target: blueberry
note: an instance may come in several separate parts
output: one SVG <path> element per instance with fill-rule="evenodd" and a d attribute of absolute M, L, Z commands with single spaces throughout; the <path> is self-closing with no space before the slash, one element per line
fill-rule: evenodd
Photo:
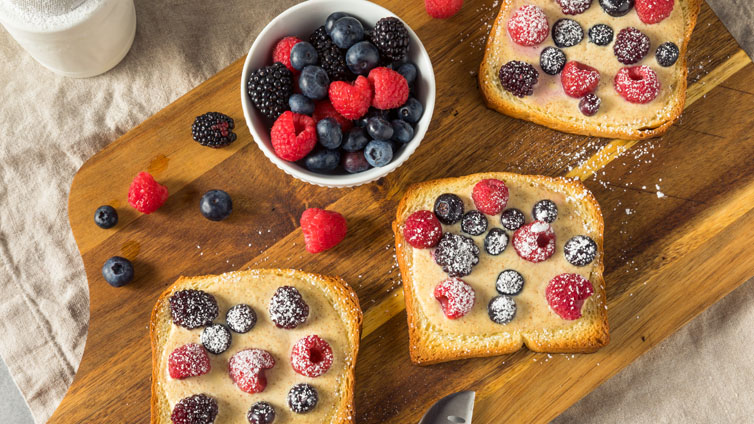
<path fill-rule="evenodd" d="M 655 54 L 658 64 L 664 67 L 669 67 L 676 63 L 679 56 L 679 49 L 674 43 L 670 42 L 666 42 L 657 47 Z"/>
<path fill-rule="evenodd" d="M 368 120 L 373 117 L 379 117 L 387 119 L 390 113 L 386 110 L 382 110 L 370 107 L 367 113 L 356 121 L 356 125 L 359 127 L 366 127 Z"/>
<path fill-rule="evenodd" d="M 540 67 L 546 74 L 553 75 L 559 74 L 565 66 L 566 60 L 566 56 L 563 51 L 555 47 L 550 46 L 543 49 L 540 55 Z"/>
<path fill-rule="evenodd" d="M 108 259 L 102 267 L 102 275 L 109 284 L 114 287 L 121 287 L 131 282 L 134 276 L 134 272 L 132 264 L 128 259 L 119 256 L 115 256 Z"/>
<path fill-rule="evenodd" d="M 508 244 L 509 238 L 507 234 L 504 230 L 497 228 L 492 228 L 485 237 L 484 242 L 484 247 L 486 252 L 491 255 L 496 256 L 502 253 L 506 248 Z"/>
<path fill-rule="evenodd" d="M 351 16 L 350 14 L 343 12 L 334 12 L 327 17 L 325 25 L 325 30 L 328 35 L 330 35 L 330 34 L 335 23 L 335 22 L 341 18 Z"/>
<path fill-rule="evenodd" d="M 506 269 L 499 274 L 497 278 L 495 287 L 497 292 L 502 295 L 515 295 L 521 292 L 524 284 L 524 278 L 520 273 L 512 269 Z"/>
<path fill-rule="evenodd" d="M 325 172 L 334 170 L 338 165 L 340 161 L 340 152 L 337 150 L 322 149 L 308 155 L 304 160 L 305 167 L 314 172 Z"/>
<path fill-rule="evenodd" d="M 586 116 L 591 116 L 595 115 L 598 111 L 601 104 L 601 99 L 593 93 L 589 93 L 579 100 L 579 110 Z"/>
<path fill-rule="evenodd" d="M 464 213 L 464 204 L 460 197 L 451 193 L 445 193 L 437 197 L 434 204 L 434 212 L 440 222 L 447 225 L 451 225 L 454 224 L 460 220 Z"/>
<path fill-rule="evenodd" d="M 265 401 L 261 401 L 256 403 L 251 406 L 247 413 L 247 419 L 250 424 L 271 424 L 274 422 L 276 415 L 275 411 L 272 405 Z"/>
<path fill-rule="evenodd" d="M 232 213 L 232 201 L 230 196 L 225 191 L 219 190 L 210 190 L 203 195 L 200 201 L 200 210 L 202 215 L 206 218 L 213 221 L 220 221 L 225 219 Z"/>
<path fill-rule="evenodd" d="M 525 216 L 521 210 L 513 208 L 504 210 L 501 216 L 501 223 L 504 228 L 509 230 L 514 231 L 518 229 L 525 224 Z"/>
<path fill-rule="evenodd" d="M 422 115 L 423 111 L 423 107 L 421 103 L 416 98 L 410 97 L 403 106 L 399 107 L 397 111 L 399 118 L 412 124 L 417 123 L 420 119 Z"/>
<path fill-rule="evenodd" d="M 343 167 L 347 172 L 352 174 L 362 172 L 367 170 L 371 167 L 367 161 L 362 150 L 355 152 L 345 152 L 343 155 L 343 162 L 342 160 Z"/>
<path fill-rule="evenodd" d="M 315 65 L 318 61 L 318 54 L 315 48 L 310 43 L 302 41 L 294 45 L 290 52 L 290 59 L 291 65 L 294 69 L 301 70 L 306 66 L 311 65 Z"/>
<path fill-rule="evenodd" d="M 564 254 L 568 262 L 576 266 L 584 266 L 590 263 L 595 259 L 597 252 L 597 246 L 593 239 L 587 236 L 579 235 L 568 240 L 564 246 Z"/>
<path fill-rule="evenodd" d="M 407 122 L 399 119 L 396 119 L 391 121 L 393 132 L 392 140 L 399 142 L 404 144 L 409 142 L 413 139 L 414 135 L 414 130 L 412 126 Z"/>
<path fill-rule="evenodd" d="M 409 62 L 402 64 L 397 68 L 397 72 L 405 78 L 408 83 L 409 87 L 413 87 L 415 81 L 417 76 L 417 69 L 415 65 Z"/>
<path fill-rule="evenodd" d="M 310 411 L 315 408 L 318 402 L 318 393 L 314 387 L 305 383 L 301 383 L 292 387 L 288 393 L 287 400 L 288 405 L 291 410 L 296 413 L 305 413 Z"/>
<path fill-rule="evenodd" d="M 614 37 L 614 33 L 613 29 L 609 26 L 605 24 L 598 24 L 591 27 L 588 31 L 588 35 L 591 42 L 599 46 L 605 46 L 609 45 L 612 41 Z"/>
<path fill-rule="evenodd" d="M 348 152 L 353 152 L 358 151 L 364 149 L 367 144 L 369 140 L 364 129 L 359 127 L 353 127 L 348 133 L 345 138 L 342 144 L 342 149 Z"/>
<path fill-rule="evenodd" d="M 327 149 L 334 149 L 339 148 L 343 140 L 343 134 L 339 123 L 333 118 L 326 118 L 319 121 L 316 126 L 319 143 Z"/>
<path fill-rule="evenodd" d="M 365 146 L 364 153 L 366 159 L 369 164 L 375 167 L 381 167 L 387 165 L 393 159 L 393 152 L 391 144 L 389 142 L 378 140 L 372 140 Z"/>
<path fill-rule="evenodd" d="M 552 33 L 552 37 L 556 46 L 561 48 L 574 46 L 580 43 L 583 39 L 584 34 L 581 26 L 576 21 L 569 19 L 560 19 L 553 24 Z"/>
<path fill-rule="evenodd" d="M 309 98 L 301 94 L 296 93 L 291 95 L 288 102 L 291 110 L 296 113 L 307 115 L 311 116 L 315 109 L 315 103 Z"/>
<path fill-rule="evenodd" d="M 229 309 L 226 314 L 226 323 L 231 330 L 237 333 L 245 333 L 251 330 L 256 325 L 257 319 L 257 314 L 253 308 L 246 304 L 237 304 Z"/>
<path fill-rule="evenodd" d="M 117 225 L 118 219 L 118 215 L 116 210 L 112 207 L 108 205 L 103 205 L 98 208 L 95 212 L 94 219 L 95 224 L 101 228 L 108 229 L 113 227 Z"/>
<path fill-rule="evenodd" d="M 330 33 L 332 40 L 336 46 L 342 49 L 347 49 L 356 43 L 364 39 L 364 30 L 363 26 L 359 20 L 351 16 L 347 16 L 339 19 L 334 23 Z"/>
<path fill-rule="evenodd" d="M 320 67 L 311 65 L 303 68 L 299 78 L 299 86 L 303 94 L 311 99 L 320 100 L 326 97 L 328 93 L 329 83 L 329 78 L 325 70 Z"/>
<path fill-rule="evenodd" d="M 394 130 L 390 123 L 386 119 L 378 117 L 371 117 L 367 122 L 366 129 L 369 136 L 376 140 L 390 140 L 393 136 Z"/>
<path fill-rule="evenodd" d="M 345 58 L 346 64 L 351 71 L 352 72 L 357 75 L 365 75 L 369 73 L 369 71 L 376 67 L 379 61 L 379 53 L 377 48 L 373 44 L 368 41 L 362 41 L 353 45 L 347 50 Z"/>
<path fill-rule="evenodd" d="M 634 0 L 599 0 L 600 5 L 605 12 L 609 15 L 614 17 L 618 17 L 626 15 L 634 6 Z"/>
<path fill-rule="evenodd" d="M 461 227 L 462 231 L 471 235 L 475 236 L 483 234 L 487 230 L 488 222 L 486 216 L 477 210 L 469 210 L 462 218 L 461 223 Z"/>
<path fill-rule="evenodd" d="M 554 222 L 558 214 L 558 210 L 556 204 L 550 200 L 541 200 L 536 203 L 533 208 L 532 215 L 534 219 L 540 221 L 544 221 L 550 223 Z"/>
<path fill-rule="evenodd" d="M 494 322 L 498 324 L 507 324 L 513 319 L 516 313 L 516 304 L 514 300 L 507 296 L 502 295 L 492 298 L 488 305 L 488 317 Z"/>
<path fill-rule="evenodd" d="M 229 328 L 223 324 L 214 324 L 204 328 L 200 336 L 200 340 L 205 349 L 211 353 L 218 355 L 226 351 L 230 347 L 232 340 L 232 336 Z"/>

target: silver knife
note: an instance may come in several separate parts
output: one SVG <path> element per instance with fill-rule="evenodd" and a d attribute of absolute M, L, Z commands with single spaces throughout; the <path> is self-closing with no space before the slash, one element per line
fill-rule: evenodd
<path fill-rule="evenodd" d="M 435 403 L 422 418 L 419 424 L 471 424 L 472 420 L 473 410 L 475 395 L 475 391 L 462 391 L 446 396 Z"/>

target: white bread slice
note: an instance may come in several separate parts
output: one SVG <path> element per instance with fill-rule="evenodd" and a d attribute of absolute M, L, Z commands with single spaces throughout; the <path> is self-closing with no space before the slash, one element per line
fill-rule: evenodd
<path fill-rule="evenodd" d="M 324 411 L 324 416 L 319 422 L 335 424 L 349 424 L 354 422 L 354 370 L 359 347 L 362 314 L 356 294 L 342 278 L 319 275 L 296 270 L 274 269 L 255 269 L 224 274 L 180 278 L 163 292 L 155 304 L 150 321 L 150 333 L 152 352 L 151 424 L 172 424 L 170 417 L 172 411 L 167 392 L 168 378 L 163 359 L 173 326 L 168 299 L 175 292 L 187 289 L 202 290 L 211 294 L 221 287 L 225 290 L 273 290 L 280 286 L 280 282 L 296 287 L 310 306 L 309 318 L 303 326 L 303 333 L 318 333 L 323 330 L 317 326 L 317 320 L 325 314 L 313 308 L 314 304 L 330 306 L 340 321 L 329 332 L 343 334 L 345 342 L 341 352 L 333 344 L 334 356 L 341 356 L 323 376 L 314 379 L 295 375 L 298 380 L 317 386 L 319 381 L 329 374 L 338 373 L 337 377 L 330 380 L 334 384 L 333 393 L 324 393 L 319 388 L 320 402 L 317 407 L 322 408 L 323 395 L 330 397 L 334 406 L 330 411 Z M 312 419 L 312 413 L 296 415 L 287 410 L 286 399 L 255 398 L 236 389 L 228 375 L 227 365 L 210 354 L 213 369 L 210 373 L 220 373 L 236 391 L 238 395 L 249 401 L 242 416 L 221 420 L 219 414 L 216 423 L 231 422 L 247 422 L 245 412 L 255 401 L 264 400 L 273 404 L 277 414 L 275 422 L 305 423 Z M 246 301 L 257 313 L 257 325 L 248 333 L 241 335 L 233 333 L 234 340 L 228 352 L 250 347 L 258 347 L 262 341 L 251 339 L 252 345 L 239 346 L 236 337 L 247 336 L 254 338 L 254 332 L 262 325 L 270 326 L 266 300 L 263 305 Z M 275 368 L 284 369 L 288 374 L 293 374 L 287 353 L 275 356 L 276 363 Z M 218 298 L 220 313 L 215 322 L 224 322 L 225 312 L 222 299 Z M 292 330 L 278 329 L 280 338 L 293 337 Z M 268 386 L 263 395 L 270 390 L 274 378 L 268 373 Z M 200 329 L 180 331 L 195 331 L 198 344 Z M 342 369 L 336 369 L 337 362 L 342 364 Z M 223 408 L 222 401 L 218 400 L 219 408 Z"/>
<path fill-rule="evenodd" d="M 679 118 L 684 106 L 687 83 L 687 46 L 699 12 L 701 0 L 676 0 L 673 12 L 665 21 L 651 25 L 643 24 L 632 9 L 625 17 L 615 18 L 603 13 L 597 0 L 593 1 L 591 7 L 581 15 L 569 16 L 562 14 L 555 0 L 502 0 L 501 8 L 489 35 L 484 56 L 478 75 L 480 89 L 488 107 L 510 116 L 530 121 L 563 132 L 592 136 L 627 139 L 643 139 L 660 136 Z M 597 68 L 602 76 L 596 93 L 603 101 L 600 111 L 592 117 L 583 116 L 578 109 L 578 99 L 568 98 L 554 81 L 559 82 L 560 75 L 548 76 L 539 67 L 539 51 L 545 47 L 554 45 L 551 35 L 541 44 L 532 48 L 524 48 L 513 43 L 506 28 L 510 15 L 523 3 L 535 5 L 545 10 L 551 28 L 557 19 L 568 18 L 580 23 L 584 31 L 584 38 L 579 45 L 563 49 L 569 61 L 575 60 Z M 618 68 L 623 66 L 612 55 L 614 41 L 607 46 L 597 46 L 589 42 L 586 31 L 596 23 L 609 24 L 616 34 L 623 28 L 633 26 L 647 34 L 651 41 L 650 50 L 646 57 L 635 65 L 648 65 L 658 73 L 663 88 L 656 99 L 644 105 L 633 105 L 618 97 L 613 87 L 613 80 Z M 501 66 L 511 60 L 521 60 L 532 64 L 539 73 L 539 83 L 535 86 L 534 96 L 519 98 L 503 89 L 498 76 Z M 677 62 L 669 68 L 660 67 L 654 57 L 657 46 L 664 41 L 672 41 L 678 46 L 680 53 Z M 553 85 L 546 91 L 542 87 L 547 81 Z M 539 90 L 542 98 L 535 100 Z M 677 26 L 671 32 L 669 25 Z"/>
<path fill-rule="evenodd" d="M 603 276 L 603 236 L 604 224 L 599 206 L 592 194 L 578 181 L 540 176 L 531 176 L 500 172 L 494 172 L 428 181 L 410 186 L 399 204 L 393 226 L 395 236 L 397 257 L 402 276 L 408 323 L 410 355 L 413 362 L 424 365 L 464 358 L 492 356 L 514 352 L 525 346 L 534 351 L 554 353 L 592 352 L 609 343 L 605 288 Z M 458 194 L 464 201 L 466 211 L 474 208 L 470 195 L 472 187 L 481 180 L 490 178 L 503 180 L 509 188 L 510 198 L 507 206 L 521 209 L 531 223 L 531 207 L 525 208 L 519 206 L 543 194 L 553 199 L 560 210 L 558 219 L 552 224 L 557 236 L 555 255 L 541 264 L 525 263 L 533 269 L 552 260 L 570 266 L 563 258 L 563 244 L 574 235 L 558 229 L 558 221 L 568 219 L 561 214 L 570 211 L 574 218 L 572 222 L 582 226 L 576 232 L 593 238 L 599 250 L 594 261 L 579 271 L 570 268 L 568 272 L 585 272 L 595 291 L 582 306 L 582 317 L 573 321 L 562 320 L 550 310 L 542 290 L 550 278 L 566 270 L 559 271 L 540 281 L 527 280 L 520 296 L 528 295 L 533 300 L 531 313 L 548 314 L 548 322 L 555 323 L 549 327 L 527 328 L 525 323 L 511 332 L 510 325 L 494 325 L 491 331 L 486 311 L 487 303 L 492 296 L 483 293 L 494 292 L 494 280 L 482 283 L 469 281 L 483 264 L 485 252 L 477 236 L 475 240 L 480 250 L 480 262 L 468 277 L 461 277 L 473 287 L 477 295 L 476 303 L 468 315 L 455 320 L 446 319 L 441 313 L 439 305 L 431 294 L 431 288 L 446 276 L 432 260 L 428 260 L 439 272 L 429 268 L 415 268 L 414 251 L 428 249 L 415 249 L 405 242 L 402 225 L 410 214 L 419 210 L 432 210 L 436 198 L 443 193 Z M 510 242 L 501 256 L 491 258 L 497 272 L 520 262 Z M 499 216 L 488 216 L 489 228 L 501 226 Z M 459 224 L 442 228 L 460 235 Z M 487 326 L 485 331 L 476 331 L 477 325 Z"/>

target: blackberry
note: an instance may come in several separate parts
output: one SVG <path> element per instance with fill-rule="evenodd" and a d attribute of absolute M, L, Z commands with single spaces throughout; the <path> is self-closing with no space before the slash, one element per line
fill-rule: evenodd
<path fill-rule="evenodd" d="M 308 412 L 315 408 L 319 400 L 317 391 L 313 386 L 304 383 L 300 383 L 291 388 L 287 396 L 287 402 L 289 407 L 293 412 L 301 414 Z"/>
<path fill-rule="evenodd" d="M 468 275 L 472 272 L 472 267 L 479 263 L 479 249 L 471 238 L 451 233 L 444 233 L 434 253 L 435 262 L 451 277 L 462 277 Z"/>
<path fill-rule="evenodd" d="M 336 46 L 328 34 L 324 26 L 321 26 L 310 35 L 310 42 L 314 47 L 318 54 L 321 67 L 325 70 L 328 75 L 330 81 L 339 81 L 350 80 L 353 76 L 347 66 L 345 59 L 345 52 Z"/>
<path fill-rule="evenodd" d="M 382 58 L 388 58 L 394 61 L 402 61 L 406 58 L 409 48 L 409 34 L 403 23 L 398 19 L 394 17 L 386 17 L 379 20 L 374 27 L 371 36 L 371 40 L 378 49 Z"/>
<path fill-rule="evenodd" d="M 676 63 L 679 56 L 679 49 L 674 43 L 670 42 L 666 42 L 659 45 L 655 52 L 657 63 L 664 67 L 669 67 Z"/>
<path fill-rule="evenodd" d="M 213 424 L 218 413 L 218 406 L 215 399 L 203 393 L 181 399 L 175 406 L 171 414 L 171 421 L 175 424 Z"/>
<path fill-rule="evenodd" d="M 293 92 L 293 75 L 282 63 L 277 62 L 272 65 L 261 68 L 253 72 L 247 83 L 247 91 L 250 98 L 255 106 L 262 114 L 271 119 L 275 120 L 284 112 L 289 110 L 288 100 Z"/>
<path fill-rule="evenodd" d="M 297 289 L 290 286 L 282 286 L 277 289 L 272 298 L 269 304 L 269 310 L 270 318 L 278 328 L 292 329 L 305 322 L 309 315 L 309 307 Z"/>
<path fill-rule="evenodd" d="M 558 48 L 550 46 L 543 49 L 540 55 L 540 67 L 546 74 L 553 75 L 559 74 L 565 66 L 567 60 L 564 52 Z"/>
<path fill-rule="evenodd" d="M 614 45 L 614 53 L 618 61 L 626 65 L 635 64 L 644 58 L 649 51 L 650 47 L 650 41 L 647 35 L 643 34 L 640 30 L 632 27 L 628 27 L 621 30 L 617 35 Z"/>
<path fill-rule="evenodd" d="M 213 320 L 217 318 L 218 314 L 218 305 L 216 299 L 212 295 L 200 290 L 196 290 L 188 289 L 175 292 L 169 299 L 171 314 L 174 323 L 185 328 L 192 329 L 211 324 Z"/>
<path fill-rule="evenodd" d="M 253 404 L 247 413 L 247 419 L 250 424 L 271 424 L 274 422 L 276 415 L 275 411 L 271 404 L 267 402 L 261 401 Z"/>
<path fill-rule="evenodd" d="M 519 98 L 533 94 L 534 86 L 537 83 L 539 74 L 532 65 L 524 62 L 514 60 L 507 63 L 502 66 L 499 72 L 499 78 L 503 88 Z"/>
<path fill-rule="evenodd" d="M 218 112 L 208 112 L 196 118 L 192 126 L 192 133 L 193 139 L 202 145 L 214 148 L 218 148 L 226 146 L 235 141 L 237 137 L 232 131 L 234 128 L 234 120 L 228 116 Z"/>

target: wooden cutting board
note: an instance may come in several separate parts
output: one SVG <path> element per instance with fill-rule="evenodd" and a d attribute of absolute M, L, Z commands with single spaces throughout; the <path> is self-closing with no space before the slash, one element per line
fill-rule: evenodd
<path fill-rule="evenodd" d="M 222 272 L 250 267 L 289 267 L 343 276 L 356 289 L 365 312 L 362 345 L 357 366 L 356 405 L 358 423 L 414 423 L 437 398 L 462 389 L 478 391 L 474 423 L 547 422 L 754 274 L 750 251 L 754 234 L 754 96 L 750 87 L 754 67 L 709 8 L 704 4 L 689 50 L 689 96 L 683 118 L 663 138 L 639 143 L 567 135 L 492 112 L 483 107 L 475 77 L 489 24 L 498 10 L 492 0 L 466 4 L 460 15 L 448 21 L 432 21 L 416 1 L 382 0 L 418 32 L 433 59 L 437 80 L 437 104 L 431 128 L 419 149 L 400 169 L 379 181 L 359 188 L 327 189 L 296 181 L 273 166 L 256 147 L 244 123 L 239 96 L 241 59 L 128 133 L 89 160 L 75 176 L 69 200 L 69 219 L 89 277 L 90 323 L 86 349 L 75 380 L 50 422 L 149 422 L 150 373 L 149 313 L 159 293 L 179 276 Z M 533 174 L 579 176 L 600 201 L 605 218 L 606 271 L 612 339 L 609 346 L 592 355 L 545 355 L 525 351 L 501 357 L 459 361 L 428 367 L 416 367 L 409 362 L 405 313 L 390 224 L 398 201 L 408 184 L 434 178 L 503 170 Z M 321 207 L 340 211 L 349 220 L 349 235 L 337 248 L 319 255 L 306 254 L 297 221 L 306 207 Z M 231 147 L 213 151 L 191 141 L 190 126 L 195 116 L 215 109 L 236 118 L 238 139 Z M 146 169 L 167 185 L 172 196 L 156 214 L 142 216 L 126 205 L 127 190 L 133 175 Z M 235 210 L 229 220 L 215 224 L 198 214 L 199 197 L 208 189 L 224 189 L 233 196 Z M 118 289 L 108 286 L 99 273 L 105 259 L 118 254 L 134 260 L 137 278 L 131 285 Z M 112 230 L 100 230 L 92 221 L 94 210 L 103 203 L 118 207 L 121 222 Z"/>

